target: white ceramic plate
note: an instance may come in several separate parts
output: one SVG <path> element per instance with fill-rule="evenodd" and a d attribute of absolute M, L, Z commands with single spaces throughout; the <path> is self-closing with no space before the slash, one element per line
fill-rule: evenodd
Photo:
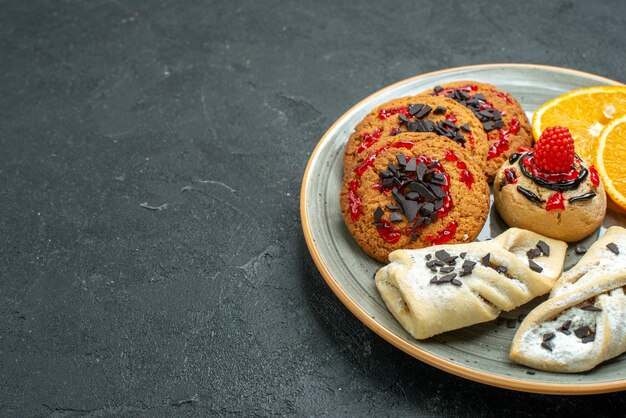
<path fill-rule="evenodd" d="M 373 108 L 391 99 L 418 93 L 436 85 L 461 80 L 473 80 L 491 83 L 516 97 L 530 118 L 535 109 L 548 100 L 571 90 L 596 85 L 617 85 L 621 83 L 598 76 L 568 69 L 535 65 L 507 64 L 494 64 L 455 68 L 421 75 L 404 80 L 378 91 L 357 104 L 336 121 L 320 140 L 312 154 L 304 175 L 301 193 L 301 216 L 304 233 L 309 250 L 324 279 L 339 298 L 363 323 L 392 344 L 413 356 L 445 371 L 483 383 L 518 390 L 545 393 L 568 393 L 575 394 L 608 392 L 626 389 L 626 356 L 621 356 L 587 373 L 577 374 L 558 374 L 537 371 L 528 375 L 529 369 L 511 362 L 508 353 L 515 330 L 496 321 L 442 334 L 424 341 L 414 340 L 397 322 L 387 309 L 375 287 L 373 275 L 381 265 L 367 256 L 354 241 L 344 224 L 339 203 L 344 145 L 356 124 Z M 493 209 L 478 239 L 482 240 L 499 234 L 507 227 Z M 584 241 L 589 246 L 609 225 L 626 225 L 626 218 L 610 210 L 600 231 Z M 512 312 L 504 313 L 503 318 L 517 318 L 519 313 L 527 312 L 540 301 L 535 301 Z M 566 260 L 566 269 L 578 260 L 571 247 Z"/>

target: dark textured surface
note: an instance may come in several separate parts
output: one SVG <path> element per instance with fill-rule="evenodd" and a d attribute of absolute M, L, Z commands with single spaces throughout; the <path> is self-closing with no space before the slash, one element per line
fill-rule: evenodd
<path fill-rule="evenodd" d="M 531 395 L 496 389 L 451 376 L 404 355 L 364 327 L 338 302 L 314 267 L 303 240 L 299 218 L 299 186 L 306 162 L 319 137 L 350 105 L 383 86 L 415 74 L 447 67 L 490 62 L 545 63 L 584 70 L 625 81 L 624 2 L 543 2 L 415 2 L 399 3 L 278 2 L 122 1 L 0 2 L 0 416 L 147 415 L 353 415 L 538 416 L 545 413 L 624 413 L 626 401 L 622 394 L 577 398 Z"/>

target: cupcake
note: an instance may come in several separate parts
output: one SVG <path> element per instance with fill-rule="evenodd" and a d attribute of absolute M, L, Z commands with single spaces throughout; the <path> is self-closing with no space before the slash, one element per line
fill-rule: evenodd
<path fill-rule="evenodd" d="M 577 241 L 593 233 L 601 224 L 606 212 L 606 195 L 595 168 L 574 153 L 574 143 L 568 129 L 563 127 L 546 128 L 534 149 L 520 149 L 524 152 L 512 154 L 497 172 L 494 182 L 494 201 L 496 209 L 509 226 L 527 229 L 549 237 L 570 242 Z"/>

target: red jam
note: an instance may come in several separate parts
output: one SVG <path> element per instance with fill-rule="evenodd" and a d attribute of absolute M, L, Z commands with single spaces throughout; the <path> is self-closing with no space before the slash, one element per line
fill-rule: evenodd
<path fill-rule="evenodd" d="M 499 136 L 499 140 L 491 144 L 488 155 L 488 160 L 495 158 L 499 156 L 504 152 L 509 149 L 509 135 L 518 133 L 520 128 L 520 123 L 518 119 L 514 117 L 508 130 L 500 129 L 498 130 Z"/>
<path fill-rule="evenodd" d="M 400 127 L 393 127 L 391 130 L 390 135 L 393 136 L 402 132 L 402 131 Z"/>
<path fill-rule="evenodd" d="M 382 129 L 379 128 L 374 131 L 370 133 L 366 133 L 362 135 L 362 139 L 357 150 L 357 153 L 360 153 L 366 149 L 370 147 L 379 140 L 382 134 Z"/>
<path fill-rule="evenodd" d="M 597 171 L 593 165 L 591 165 L 590 167 L 589 165 L 589 170 L 590 180 L 593 186 L 598 187 L 600 183 L 600 181 L 599 176 Z"/>
<path fill-rule="evenodd" d="M 513 184 L 517 183 L 518 180 L 516 168 L 511 167 L 504 170 L 506 184 Z"/>
<path fill-rule="evenodd" d="M 501 91 L 495 90 L 491 90 L 491 92 L 495 93 L 497 96 L 503 99 L 509 104 L 513 104 L 513 102 L 509 95 Z"/>
<path fill-rule="evenodd" d="M 526 153 L 533 150 L 533 148 L 527 147 L 520 147 L 522 146 L 518 147 L 518 153 Z"/>
<path fill-rule="evenodd" d="M 444 156 L 445 160 L 448 161 L 458 161 L 458 157 L 453 150 L 446 150 Z"/>
<path fill-rule="evenodd" d="M 472 173 L 467 169 L 467 167 L 466 163 L 462 161 L 458 161 L 457 166 L 460 170 L 460 179 L 470 190 L 472 187 L 472 185 L 474 181 L 474 177 Z"/>
<path fill-rule="evenodd" d="M 560 210 L 560 211 L 565 210 L 564 201 L 564 199 L 562 193 L 558 192 L 557 192 L 551 196 L 548 200 L 546 204 L 546 209 L 547 211 L 551 211 Z"/>
<path fill-rule="evenodd" d="M 376 227 L 380 236 L 386 241 L 393 244 L 399 241 L 402 235 L 400 231 L 394 227 L 390 221 L 385 219 L 383 219 L 379 222 L 383 222 L 383 226 Z"/>
<path fill-rule="evenodd" d="M 475 141 L 472 132 L 469 132 L 468 135 L 468 140 L 470 145 L 470 149 L 473 153 L 475 150 Z"/>
<path fill-rule="evenodd" d="M 427 236 L 427 240 L 433 245 L 440 245 L 453 239 L 456 232 L 458 226 L 457 222 L 454 221 L 450 223 L 442 230 L 435 236 Z"/>
<path fill-rule="evenodd" d="M 353 221 L 357 221 L 362 213 L 362 205 L 361 198 L 358 196 L 359 184 L 358 180 L 354 179 L 349 184 L 349 191 L 348 195 L 350 211 L 350 216 Z"/>
<path fill-rule="evenodd" d="M 400 107 L 396 108 L 382 109 L 378 111 L 378 116 L 380 120 L 384 120 L 395 114 L 403 114 L 407 117 L 410 117 L 409 111 L 407 107 L 401 108 L 403 107 Z"/>
<path fill-rule="evenodd" d="M 458 120 L 455 114 L 453 113 L 447 113 L 445 116 L 445 120 L 450 122 L 454 124 L 457 124 Z"/>

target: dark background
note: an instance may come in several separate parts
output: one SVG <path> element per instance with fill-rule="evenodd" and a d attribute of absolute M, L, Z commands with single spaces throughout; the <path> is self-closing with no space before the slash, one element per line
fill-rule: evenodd
<path fill-rule="evenodd" d="M 623 414 L 626 404 L 623 394 L 574 398 L 524 394 L 493 388 L 451 376 L 409 357 L 375 335 L 353 317 L 326 286 L 306 250 L 299 218 L 299 188 L 305 165 L 318 139 L 345 110 L 377 89 L 410 76 L 448 67 L 497 62 L 543 63 L 583 70 L 626 81 L 625 2 L 543 1 L 526 2 L 347 2 L 327 1 L 273 2 L 129 1 L 0 1 L 0 416 L 147 415 L 230 415 L 511 416 Z"/>

